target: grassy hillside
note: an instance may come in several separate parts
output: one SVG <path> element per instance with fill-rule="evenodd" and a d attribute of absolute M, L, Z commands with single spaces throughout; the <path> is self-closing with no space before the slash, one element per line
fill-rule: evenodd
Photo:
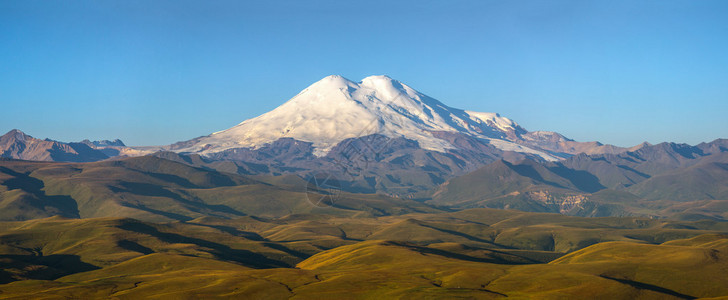
<path fill-rule="evenodd" d="M 704 162 L 644 180 L 625 191 L 594 189 L 595 179 L 554 164 L 500 162 L 447 183 L 430 203 L 371 194 L 342 193 L 330 207 L 310 204 L 307 182 L 296 176 L 241 176 L 154 157 L 142 157 L 92 163 L 44 163 L 0 160 L 0 220 L 0 299 L 114 298 L 123 299 L 157 298 L 310 299 L 371 299 L 394 298 L 417 299 L 482 299 L 503 298 L 575 299 L 598 298 L 691 299 L 701 297 L 728 297 L 728 241 L 727 202 L 721 199 L 689 200 L 658 197 L 645 202 L 639 189 L 653 183 L 692 195 L 698 192 L 719 195 L 723 168 L 720 162 Z M 713 179 L 711 186 L 690 185 L 690 178 Z M 676 216 L 671 219 L 633 217 L 629 215 Z M 457 212 L 434 205 L 443 203 L 456 204 Z"/>
<path fill-rule="evenodd" d="M 468 174 L 451 179 L 433 191 L 426 203 L 456 209 L 483 207 L 538 212 L 554 212 L 576 216 L 600 217 L 613 216 L 637 216 L 718 219 L 726 220 L 724 207 L 728 198 L 727 181 L 728 175 L 725 152 L 687 161 L 676 160 L 667 171 L 654 175 L 642 174 L 640 180 L 632 181 L 628 184 L 616 185 L 614 189 L 608 188 L 611 176 L 616 174 L 620 176 L 639 172 L 619 163 L 627 164 L 624 155 L 605 155 L 598 157 L 574 157 L 563 163 L 538 163 L 528 160 L 517 163 L 497 161 Z M 654 154 L 670 162 L 668 154 Z M 641 160 L 640 165 L 649 166 L 650 162 Z M 715 201 L 710 205 L 703 205 L 706 200 Z"/>
<path fill-rule="evenodd" d="M 319 207 L 312 205 L 308 199 L 310 192 L 303 181 L 287 178 L 261 178 L 253 179 L 239 175 L 200 168 L 151 156 L 91 163 L 42 163 L 19 161 L 0 161 L 0 220 L 25 220 L 59 215 L 71 218 L 120 217 L 131 217 L 148 221 L 185 221 L 207 216 L 226 218 L 234 218 L 247 215 L 270 217 L 280 217 L 291 214 L 304 213 L 330 214 L 343 216 L 400 214 L 414 212 L 437 212 L 441 210 L 412 200 L 392 198 L 379 195 L 342 193 L 333 206 Z M 257 179 L 264 179 L 279 186 L 266 183 Z"/>
<path fill-rule="evenodd" d="M 724 200 L 728 199 L 728 163 L 719 163 L 712 162 L 695 165 L 684 169 L 681 169 L 656 176 L 628 188 L 629 191 L 648 200 L 665 200 L 684 201 L 707 200 Z"/>
<path fill-rule="evenodd" d="M 124 218 L 67 219 L 61 217 L 0 223 L 0 298 L 109 298 L 132 299 L 147 298 L 214 297 L 244 299 L 310 299 L 453 298 L 537 297 L 542 298 L 652 298 L 657 299 L 728 296 L 723 277 L 727 279 L 728 223 L 716 221 L 677 221 L 636 218 L 587 218 L 491 209 L 472 209 L 448 213 L 415 213 L 398 216 L 356 217 L 315 214 L 299 214 L 276 218 L 246 216 L 232 219 L 205 217 L 187 221 L 153 223 Z"/>

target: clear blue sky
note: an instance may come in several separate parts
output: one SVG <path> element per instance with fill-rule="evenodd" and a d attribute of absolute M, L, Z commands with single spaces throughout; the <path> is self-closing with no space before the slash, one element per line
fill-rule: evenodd
<path fill-rule="evenodd" d="M 0 132 L 18 128 L 36 137 L 70 141 L 120 138 L 130 145 L 160 145 L 185 140 L 227 128 L 275 108 L 312 83 L 332 73 L 357 81 L 369 75 L 387 74 L 455 108 L 497 112 L 518 122 L 528 130 L 553 130 L 580 141 L 596 140 L 622 146 L 670 141 L 694 144 L 728 136 L 728 1 L 396 1 L 156 1 L 0 1 Z"/>

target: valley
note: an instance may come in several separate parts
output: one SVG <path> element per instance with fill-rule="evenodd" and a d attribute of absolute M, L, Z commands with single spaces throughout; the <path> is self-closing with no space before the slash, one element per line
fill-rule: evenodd
<path fill-rule="evenodd" d="M 421 213 L 376 217 L 345 217 L 315 214 L 303 214 L 271 219 L 250 216 L 227 219 L 208 217 L 163 223 L 151 223 L 128 218 L 65 219 L 60 217 L 0 223 L 1 297 L 5 299 L 82 297 L 132 299 L 142 297 L 299 298 L 365 298 L 388 297 L 478 298 L 485 299 L 530 295 L 547 298 L 568 297 L 608 297 L 656 299 L 710 297 L 726 295 L 728 236 L 728 223 L 712 221 L 671 221 L 634 218 L 586 218 L 490 209 L 472 209 L 451 213 Z"/>
<path fill-rule="evenodd" d="M 680 210 L 679 205 L 694 206 L 695 202 L 676 202 L 671 217 L 653 215 L 667 202 L 640 204 L 641 199 L 623 200 L 627 192 L 599 191 L 579 198 L 574 191 L 594 186 L 588 181 L 566 180 L 562 168 L 526 161 L 516 164 L 500 161 L 448 182 L 430 200 L 399 198 L 376 194 L 341 192 L 331 205 L 314 206 L 308 197 L 321 191 L 308 189 L 304 178 L 291 175 L 268 176 L 227 173 L 152 156 L 146 156 L 85 163 L 34 162 L 5 159 L 0 164 L 0 299 L 112 298 L 305 298 L 467 298 L 490 299 L 505 297 L 572 298 L 613 298 L 678 299 L 726 296 L 728 226 L 719 200 L 702 201 L 703 207 Z M 576 208 L 588 199 L 599 197 L 622 210 L 608 210 L 605 216 L 580 217 L 537 211 L 534 203 L 547 207 L 565 194 Z M 487 190 L 497 194 L 482 207 L 502 202 L 510 207 L 470 208 L 472 196 L 488 199 Z M 454 204 L 447 199 L 463 199 Z"/>

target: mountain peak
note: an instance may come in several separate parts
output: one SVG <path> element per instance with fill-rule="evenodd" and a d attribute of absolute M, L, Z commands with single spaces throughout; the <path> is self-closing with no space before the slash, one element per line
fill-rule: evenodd
<path fill-rule="evenodd" d="M 315 87 L 319 87 L 324 86 L 331 87 L 340 88 L 353 85 L 356 85 L 356 83 L 340 75 L 330 75 L 321 79 L 305 90 Z"/>
<path fill-rule="evenodd" d="M 362 87 L 378 90 L 395 88 L 396 89 L 402 89 L 402 83 L 386 75 L 374 75 L 366 77 L 358 82 L 353 81 L 341 75 L 330 75 L 321 79 L 303 91 L 309 90 L 314 87 L 324 87 L 343 88 L 350 87 L 354 89 L 358 89 Z"/>
<path fill-rule="evenodd" d="M 90 141 L 89 139 L 85 139 L 80 142 L 80 143 L 85 144 L 93 148 L 96 147 L 123 147 L 127 146 L 119 139 L 111 140 L 106 140 Z"/>
<path fill-rule="evenodd" d="M 240 123 L 236 126 L 168 149 L 178 152 L 209 154 L 236 148 L 258 148 L 282 138 L 289 138 L 313 144 L 314 154 L 318 156 L 324 155 L 342 140 L 376 134 L 392 138 L 404 138 L 416 141 L 422 149 L 443 152 L 458 148 L 447 140 L 437 137 L 435 133 L 449 132 L 473 137 L 504 151 L 526 152 L 541 156 L 546 160 L 557 159 L 547 153 L 516 144 L 506 139 L 521 127 L 511 120 L 494 113 L 478 113 L 452 108 L 386 75 L 369 76 L 356 83 L 340 75 L 330 75 L 316 82 L 279 107 L 267 113 Z"/>
<path fill-rule="evenodd" d="M 25 141 L 27 139 L 32 137 L 26 134 L 22 131 L 18 129 L 12 129 L 4 135 L 2 137 L 5 139 L 11 138 L 15 140 L 21 141 Z"/>
<path fill-rule="evenodd" d="M 400 82 L 392 78 L 387 75 L 371 75 L 373 76 L 364 77 L 366 78 L 362 79 L 361 83 L 370 82 L 368 83 L 379 82 Z"/>
<path fill-rule="evenodd" d="M 642 148 L 653 146 L 653 145 L 646 141 L 643 142 L 643 143 L 636 145 L 627 149 L 630 151 L 634 151 L 638 150 Z"/>
<path fill-rule="evenodd" d="M 359 82 L 355 82 L 347 78 L 340 75 L 330 75 L 323 78 L 302 91 L 301 94 L 311 91 L 321 94 L 330 91 L 334 91 L 343 90 L 347 93 L 351 94 L 361 89 L 369 90 L 373 90 L 389 100 L 397 97 L 403 94 L 413 95 L 417 93 L 415 90 L 386 75 L 375 75 L 366 77 Z"/>
<path fill-rule="evenodd" d="M 42 140 L 34 138 L 17 129 L 13 129 L 4 135 L 0 137 L 0 156 L 10 158 L 17 159 L 41 161 L 70 161 L 75 162 L 96 161 L 110 158 L 106 154 L 92 149 L 85 145 L 78 143 L 65 143 L 47 139 Z"/>

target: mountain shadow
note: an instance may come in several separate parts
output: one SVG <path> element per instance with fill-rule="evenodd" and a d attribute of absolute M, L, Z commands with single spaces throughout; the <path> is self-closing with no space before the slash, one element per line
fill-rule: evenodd
<path fill-rule="evenodd" d="M 599 182 L 599 178 L 592 174 L 586 171 L 580 170 L 576 170 L 568 168 L 558 163 L 555 167 L 548 167 L 548 170 L 570 181 L 575 187 L 584 192 L 593 193 L 606 188 Z"/>
<path fill-rule="evenodd" d="M 215 255 L 217 259 L 234 262 L 247 266 L 260 269 L 265 268 L 292 267 L 288 264 L 280 261 L 270 259 L 260 254 L 246 250 L 229 248 L 229 246 L 202 239 L 189 237 L 172 233 L 162 232 L 153 226 L 139 222 L 127 222 L 116 227 L 121 229 L 144 234 L 153 236 L 166 243 L 174 243 L 193 244 L 202 247 L 212 249 L 211 254 Z"/>
<path fill-rule="evenodd" d="M 100 269 L 99 267 L 81 261 L 79 256 L 75 255 L 51 255 L 45 256 L 41 253 L 35 252 L 33 254 L 27 255 L 0 255 L 0 284 L 9 283 L 15 281 L 32 279 L 41 280 L 53 280 L 68 275 Z"/>
<path fill-rule="evenodd" d="M 142 196 L 155 197 L 162 197 L 171 199 L 184 205 L 191 211 L 201 213 L 206 211 L 211 212 L 218 212 L 224 214 L 236 216 L 244 216 L 245 214 L 225 205 L 212 205 L 199 201 L 194 201 L 184 198 L 180 194 L 173 192 L 162 186 L 153 184 L 136 182 L 122 182 L 119 184 L 122 188 L 110 186 L 109 188 L 116 193 L 128 193 Z M 140 205 L 125 205 L 127 206 L 149 211 L 152 212 L 147 207 Z M 186 221 L 192 219 L 186 216 L 175 216 L 173 219 Z M 161 214 L 158 212 L 153 212 L 156 214 Z"/>
<path fill-rule="evenodd" d="M 668 295 L 684 299 L 698 299 L 695 297 L 679 293 L 675 291 L 661 287 L 645 283 L 635 281 L 631 280 L 612 277 L 605 275 L 600 275 L 601 278 L 603 278 L 619 282 L 620 283 L 628 285 L 641 290 L 648 290 Z"/>
<path fill-rule="evenodd" d="M 19 189 L 31 196 L 29 199 L 23 199 L 29 204 L 39 210 L 46 212 L 49 216 L 58 215 L 69 218 L 80 218 L 80 216 L 76 200 L 67 195 L 47 195 L 43 189 L 45 186 L 44 182 L 27 174 L 17 172 L 6 167 L 0 167 L 0 172 L 13 176 L 13 178 L 6 180 L 2 183 L 10 190 Z M 0 219 L 7 219 L 11 216 L 4 217 L 0 214 Z M 11 220 L 16 220 L 18 216 L 14 216 Z"/>

